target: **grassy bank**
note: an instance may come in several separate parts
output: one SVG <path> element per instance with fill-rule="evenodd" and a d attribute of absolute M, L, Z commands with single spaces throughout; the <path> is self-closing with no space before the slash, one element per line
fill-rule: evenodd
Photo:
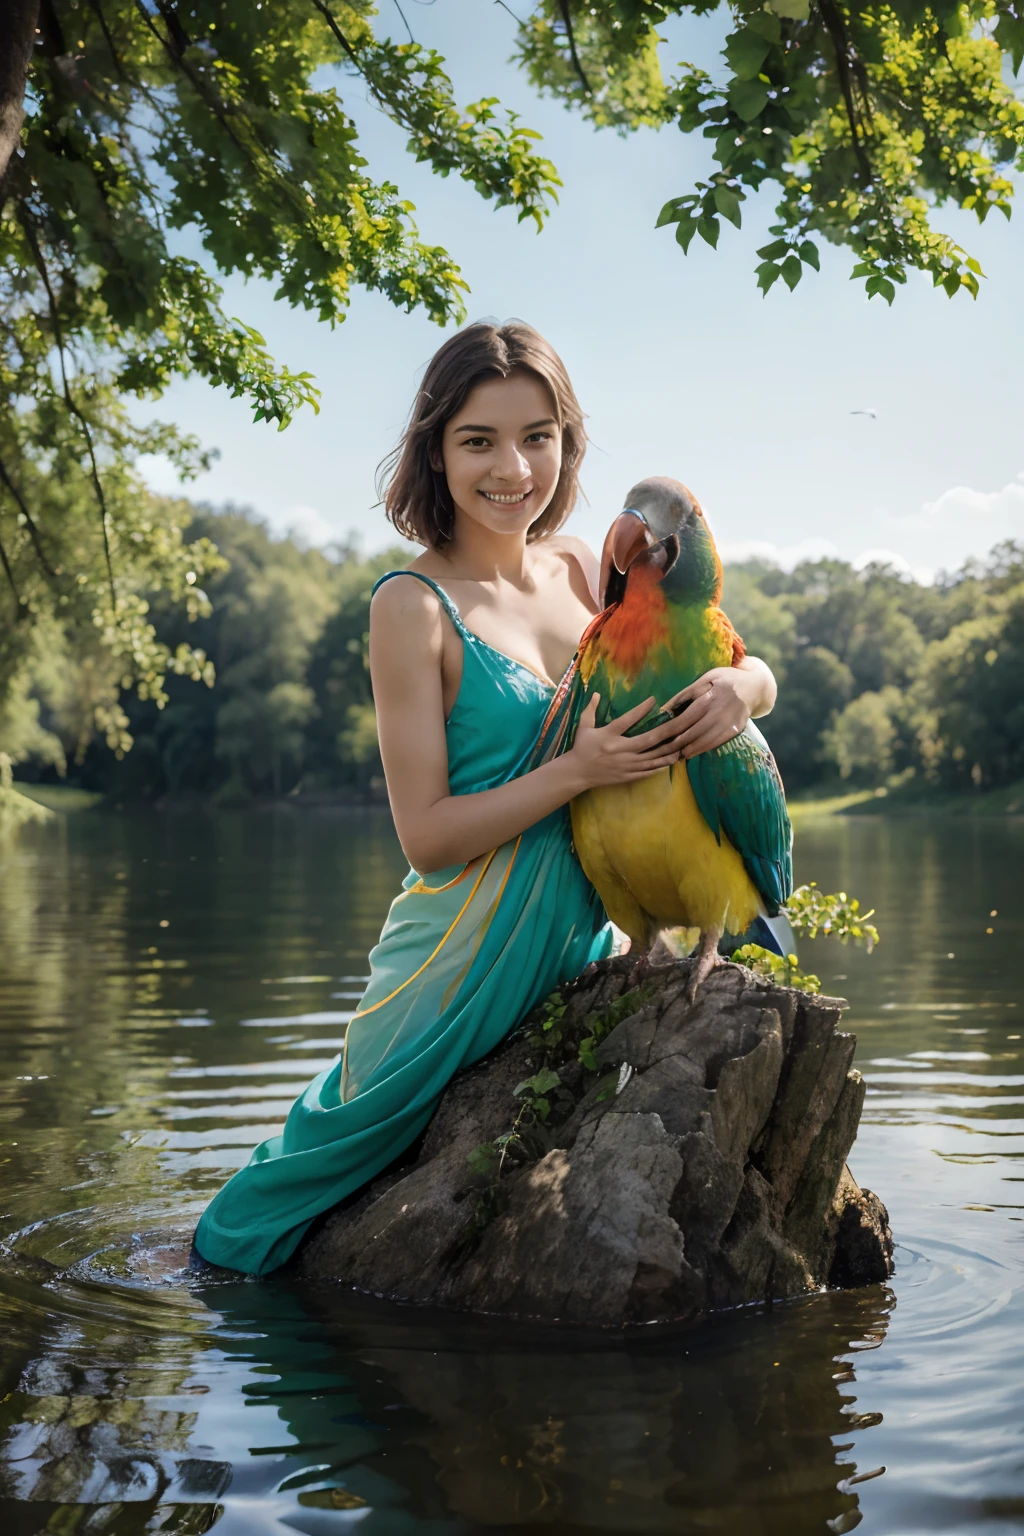
<path fill-rule="evenodd" d="M 834 787 L 792 798 L 788 802 L 793 824 L 816 817 L 839 815 L 879 815 L 902 816 L 930 814 L 963 817 L 1000 817 L 1024 814 L 1024 780 L 992 791 L 951 793 L 910 781 L 891 788 L 864 789 L 837 794 Z"/>
<path fill-rule="evenodd" d="M 66 813 L 92 809 L 101 804 L 104 798 L 101 794 L 68 785 L 57 785 L 16 782 L 13 787 L 17 792 L 47 809 Z"/>

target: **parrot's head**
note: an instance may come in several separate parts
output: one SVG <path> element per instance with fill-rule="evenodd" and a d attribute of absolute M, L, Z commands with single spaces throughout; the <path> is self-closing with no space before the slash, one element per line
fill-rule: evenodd
<path fill-rule="evenodd" d="M 629 491 L 623 510 L 614 521 L 604 543 L 601 567 L 601 594 L 605 608 L 624 599 L 632 570 L 643 571 L 647 580 L 657 580 L 669 602 L 716 604 L 721 594 L 721 565 L 700 504 L 686 485 L 666 477 L 656 476 L 642 480 Z"/>

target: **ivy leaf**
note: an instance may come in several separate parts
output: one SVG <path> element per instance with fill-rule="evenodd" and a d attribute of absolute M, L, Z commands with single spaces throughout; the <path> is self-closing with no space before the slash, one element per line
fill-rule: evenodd
<path fill-rule="evenodd" d="M 540 1072 L 518 1084 L 513 1091 L 515 1097 L 528 1093 L 535 1097 L 546 1094 L 561 1084 L 559 1073 L 549 1068 L 544 1068 Z"/>
<path fill-rule="evenodd" d="M 492 1143 L 484 1143 L 473 1148 L 467 1156 L 467 1161 L 472 1171 L 481 1177 L 489 1178 L 495 1171 L 500 1154 L 498 1148 Z"/>
<path fill-rule="evenodd" d="M 802 265 L 797 255 L 791 253 L 782 264 L 780 271 L 783 278 L 791 292 L 796 287 L 802 276 Z"/>
<path fill-rule="evenodd" d="M 820 271 L 819 256 L 817 248 L 811 240 L 804 240 L 797 249 L 801 261 L 810 266 L 816 271 Z"/>
<path fill-rule="evenodd" d="M 891 305 L 895 296 L 895 285 L 882 274 L 876 273 L 864 284 L 869 298 L 879 294 Z M 959 275 L 954 273 L 955 280 L 954 292 L 960 287 Z M 947 292 L 951 291 L 947 287 Z"/>
<path fill-rule="evenodd" d="M 759 289 L 766 295 L 772 286 L 781 274 L 781 268 L 772 261 L 764 261 L 757 267 L 758 285 Z"/>

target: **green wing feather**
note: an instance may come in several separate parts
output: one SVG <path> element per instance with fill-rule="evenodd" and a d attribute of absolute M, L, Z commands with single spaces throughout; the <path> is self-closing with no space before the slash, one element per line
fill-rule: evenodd
<path fill-rule="evenodd" d="M 769 916 L 775 916 L 792 891 L 792 834 L 781 778 L 769 747 L 757 727 L 751 723 L 731 742 L 687 760 L 690 783 L 704 818 L 718 839 L 722 831 L 737 850 Z"/>

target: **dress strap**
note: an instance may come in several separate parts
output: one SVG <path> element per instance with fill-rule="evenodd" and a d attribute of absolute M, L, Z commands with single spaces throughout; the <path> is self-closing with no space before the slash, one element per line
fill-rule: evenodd
<path fill-rule="evenodd" d="M 377 580 L 372 589 L 371 596 L 385 583 L 395 577 L 411 576 L 427 585 L 438 598 L 447 615 L 462 638 L 471 634 L 464 623 L 458 610 L 449 595 L 432 579 L 420 572 L 409 569 L 396 569 L 386 573 Z"/>

